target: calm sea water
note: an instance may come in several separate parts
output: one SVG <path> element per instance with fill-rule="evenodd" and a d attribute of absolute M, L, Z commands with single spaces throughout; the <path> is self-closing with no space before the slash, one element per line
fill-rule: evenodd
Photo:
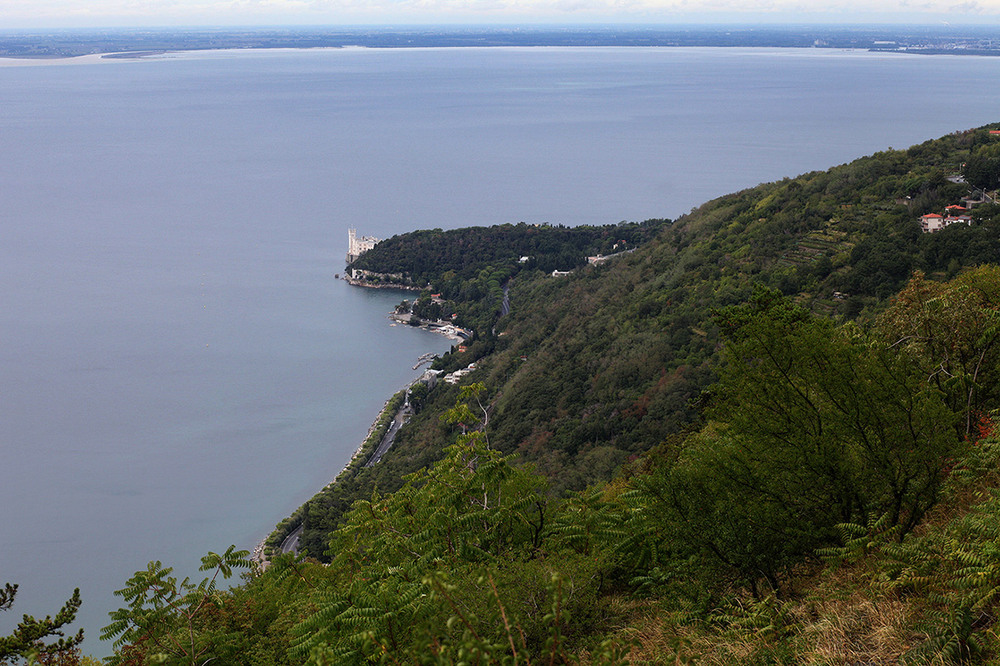
<path fill-rule="evenodd" d="M 448 349 L 444 337 L 388 326 L 383 314 L 403 297 L 398 293 L 355 290 L 332 277 L 342 266 L 348 226 L 379 237 L 418 228 L 526 221 L 580 225 L 676 216 L 719 194 L 998 120 L 1000 58 L 885 56 L 858 52 L 715 49 L 556 49 L 350 50 L 197 53 L 130 61 L 0 67 L 0 580 L 21 583 L 18 604 L 0 623 L 3 632 L 23 613 L 51 614 L 76 585 L 82 587 L 88 652 L 108 652 L 95 638 L 115 600 L 110 593 L 152 558 L 193 573 L 201 554 L 233 544 L 248 548 L 342 468 L 387 396 L 415 375 L 410 369 L 419 353 Z"/>

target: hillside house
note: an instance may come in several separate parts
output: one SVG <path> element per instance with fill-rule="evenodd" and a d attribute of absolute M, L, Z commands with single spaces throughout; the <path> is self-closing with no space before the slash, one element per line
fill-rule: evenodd
<path fill-rule="evenodd" d="M 935 233 L 948 226 L 961 223 L 971 226 L 972 220 L 971 216 L 963 214 L 944 216 L 934 213 L 923 215 L 920 219 L 920 223 L 923 233 Z M 963 207 L 947 207 L 953 211 L 957 209 L 965 210 Z"/>
<path fill-rule="evenodd" d="M 933 213 L 923 215 L 920 219 L 920 223 L 923 233 L 933 233 L 938 231 L 944 227 L 944 216 L 934 213 Z"/>

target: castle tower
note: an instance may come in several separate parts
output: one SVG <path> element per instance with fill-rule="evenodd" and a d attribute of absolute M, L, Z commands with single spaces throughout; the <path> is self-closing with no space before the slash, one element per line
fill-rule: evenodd
<path fill-rule="evenodd" d="M 357 237 L 357 233 L 355 228 L 349 228 L 348 233 L 348 240 L 349 242 L 346 260 L 348 265 L 354 262 L 363 254 L 374 247 L 381 239 L 369 236 Z"/>

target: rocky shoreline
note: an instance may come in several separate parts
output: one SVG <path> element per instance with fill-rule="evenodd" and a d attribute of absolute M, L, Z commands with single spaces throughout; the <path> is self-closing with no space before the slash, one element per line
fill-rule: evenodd
<path fill-rule="evenodd" d="M 390 289 L 419 292 L 423 290 L 415 286 L 392 283 L 374 282 L 367 281 L 363 279 L 355 278 L 351 277 L 345 273 L 342 277 L 347 283 L 353 286 L 378 289 Z"/>
<path fill-rule="evenodd" d="M 416 318 L 418 323 L 413 323 L 413 315 L 402 315 L 390 312 L 389 317 L 395 324 L 410 326 L 437 333 L 457 342 L 465 342 L 472 338 L 473 333 L 456 326 L 448 321 L 434 321 Z M 382 289 L 394 289 L 420 292 L 421 288 L 393 283 L 375 283 L 351 277 L 345 273 L 342 277 L 349 285 L 367 288 Z"/>
<path fill-rule="evenodd" d="M 473 336 L 471 332 L 444 321 L 435 321 L 425 320 L 417 318 L 417 323 L 413 323 L 413 315 L 401 315 L 393 313 L 387 317 L 394 322 L 390 325 L 404 325 L 440 334 L 456 342 L 465 342 Z"/>

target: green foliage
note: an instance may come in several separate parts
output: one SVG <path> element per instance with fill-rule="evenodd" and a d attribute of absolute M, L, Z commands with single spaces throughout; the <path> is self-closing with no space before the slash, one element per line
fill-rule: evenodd
<path fill-rule="evenodd" d="M 904 350 L 919 363 L 923 372 L 946 397 L 952 409 L 962 415 L 961 431 L 964 436 L 970 436 L 979 416 L 987 404 L 995 404 L 1000 394 L 1000 266 L 982 266 L 969 271 L 946 283 L 933 282 L 918 273 L 894 299 L 892 304 L 878 319 L 879 334 L 890 343 Z"/>
<path fill-rule="evenodd" d="M 544 598 L 531 598 L 543 604 L 534 614 L 538 631 L 525 626 L 524 615 L 513 608 L 518 603 L 505 595 L 503 581 L 495 580 L 498 570 L 492 569 L 485 572 L 472 583 L 455 584 L 442 574 L 428 576 L 422 581 L 428 591 L 425 598 L 439 609 L 440 619 L 432 623 L 418 621 L 412 628 L 412 637 L 407 644 L 386 643 L 375 631 L 365 633 L 360 640 L 367 663 L 397 663 L 437 665 L 456 664 L 575 664 L 584 663 L 606 665 L 627 664 L 628 644 L 605 639 L 587 651 L 587 660 L 583 661 L 570 650 L 575 622 L 570 613 L 585 610 L 580 603 L 572 601 L 572 585 L 559 574 L 550 574 L 544 584 Z M 360 663 L 356 657 L 326 646 L 311 649 L 309 663 L 320 665 Z M 475 609 L 467 604 L 474 599 L 467 593 L 471 590 L 477 595 Z"/>
<path fill-rule="evenodd" d="M 886 516 L 868 522 L 867 526 L 854 524 L 840 526 L 843 545 L 824 549 L 821 553 L 828 561 L 864 567 L 870 585 L 902 598 L 921 609 L 920 619 L 913 628 L 923 633 L 921 639 L 906 652 L 901 661 L 910 664 L 975 663 L 996 648 L 992 631 L 986 631 L 994 622 L 1000 596 L 1000 501 L 996 488 L 997 442 L 986 432 L 984 438 L 953 463 L 966 474 L 955 474 L 948 481 L 954 497 L 964 497 L 963 502 L 973 501 L 972 506 L 962 510 L 953 519 L 933 522 L 919 533 L 900 540 L 898 527 L 891 528 Z M 970 495 L 969 482 L 974 477 L 980 489 Z"/>
<path fill-rule="evenodd" d="M 689 439 L 673 461 L 634 481 L 639 503 L 647 508 L 644 520 L 654 526 L 669 560 L 678 562 L 693 558 L 706 563 L 715 577 L 748 586 L 756 597 L 763 594 L 757 584 L 763 580 L 772 593 L 780 593 L 793 568 L 816 550 L 834 541 L 838 524 L 885 513 L 885 523 L 903 535 L 910 531 L 937 501 L 952 458 L 962 447 L 954 427 L 955 415 L 909 356 L 863 336 L 855 326 L 838 327 L 792 304 L 773 291 L 759 290 L 748 303 L 722 310 L 717 318 L 724 337 L 727 362 L 710 413 L 717 421 Z"/>
<path fill-rule="evenodd" d="M 924 626 L 929 638 L 907 655 L 909 663 L 964 663 L 980 652 L 982 639 L 979 631 L 992 623 L 1000 596 L 1000 519 L 1000 499 L 993 490 L 988 498 L 959 519 L 920 536 L 900 543 L 886 543 L 878 553 L 883 578 L 890 589 L 923 594 L 931 606 Z"/>
<path fill-rule="evenodd" d="M 0 664 L 12 663 L 21 658 L 36 658 L 43 654 L 52 655 L 71 652 L 84 640 L 82 628 L 76 635 L 66 638 L 62 628 L 74 621 L 76 613 L 81 604 L 79 589 L 76 589 L 71 597 L 54 617 L 48 616 L 40 620 L 26 614 L 13 632 L 7 636 L 0 636 Z M 16 584 L 6 583 L 0 591 L 0 611 L 7 611 L 13 606 L 18 587 Z M 59 637 L 54 642 L 44 643 L 51 637 Z"/>
<path fill-rule="evenodd" d="M 226 579 L 231 577 L 234 569 L 249 568 L 248 551 L 238 551 L 231 545 L 223 554 L 211 553 L 203 557 L 199 571 L 213 571 L 213 575 L 194 585 L 188 578 L 179 581 L 171 575 L 173 568 L 165 567 L 158 561 L 149 563 L 146 570 L 138 571 L 115 595 L 120 597 L 129 605 L 110 613 L 111 623 L 102 629 L 101 640 L 113 640 L 116 649 L 126 645 L 136 652 L 153 663 L 202 664 L 213 659 L 227 659 L 233 652 L 232 644 L 219 631 L 201 626 L 205 615 L 222 604 L 223 595 L 217 588 L 216 582 L 219 575 Z M 109 659 L 110 665 L 127 663 L 120 652 Z"/>
<path fill-rule="evenodd" d="M 432 468 L 410 476 L 403 487 L 391 495 L 358 502 L 346 517 L 344 526 L 335 532 L 331 541 L 332 565 L 342 582 L 337 590 L 323 590 L 315 596 L 319 611 L 298 627 L 297 654 L 304 655 L 325 644 L 324 652 L 352 662 L 373 656 L 383 644 L 393 655 L 408 646 L 421 622 L 441 621 L 441 609 L 426 578 L 428 573 L 452 567 L 495 566 L 512 558 L 529 557 L 540 545 L 547 512 L 542 480 L 526 470 L 510 466 L 509 459 L 486 447 L 481 433 L 468 433 L 449 449 L 446 457 Z"/>
<path fill-rule="evenodd" d="M 913 528 L 935 502 L 950 458 L 961 450 L 954 426 L 957 418 L 936 386 L 927 382 L 923 369 L 907 354 L 851 326 L 836 328 L 827 320 L 814 318 L 778 299 L 773 293 L 759 293 L 746 305 L 731 308 L 720 315 L 726 335 L 727 367 L 721 382 L 722 399 L 713 413 L 730 424 L 732 436 L 745 452 L 738 477 L 752 487 L 773 487 L 773 493 L 790 498 L 805 521 L 830 525 L 888 511 L 890 525 L 902 524 L 904 534 Z M 755 473 L 750 471 L 763 460 L 765 466 Z"/>
<path fill-rule="evenodd" d="M 763 485 L 768 479 L 762 477 L 766 462 L 758 467 L 745 467 L 747 460 L 733 457 L 741 450 L 732 441 L 713 437 L 714 433 L 708 433 L 703 437 L 695 438 L 677 463 L 670 468 L 637 479 L 634 483 L 638 496 L 635 501 L 642 511 L 640 515 L 646 526 L 641 545 L 643 552 L 653 543 L 658 545 L 656 552 L 644 553 L 639 563 L 657 564 L 660 571 L 668 574 L 664 583 L 677 576 L 697 579 L 710 586 L 728 582 L 747 586 L 756 597 L 762 594 L 759 583 L 763 580 L 772 592 L 781 592 L 780 579 L 824 539 L 822 530 L 816 531 L 816 519 L 804 513 L 800 507 L 782 505 L 782 501 L 791 495 L 771 498 Z"/>
<path fill-rule="evenodd" d="M 638 249 L 605 265 L 582 268 L 566 278 L 552 279 L 515 261 L 534 252 L 516 245 L 515 238 L 532 238 L 545 253 L 556 247 L 540 241 L 548 234 L 584 239 L 595 229 L 583 229 L 577 238 L 566 228 L 511 225 L 475 230 L 417 232 L 381 244 L 361 259 L 382 272 L 413 271 L 427 277 L 455 309 L 478 308 L 485 318 L 472 351 L 447 355 L 434 366 L 449 372 L 476 360 L 480 379 L 493 387 L 491 431 L 497 448 L 534 463 L 558 492 L 575 491 L 610 478 L 622 463 L 697 422 L 700 415 L 691 402 L 716 379 L 718 336 L 711 309 L 747 301 L 755 284 L 770 285 L 815 314 L 850 318 L 880 309 L 882 299 L 896 292 L 917 268 L 929 273 L 954 272 L 1000 258 L 1000 212 L 977 208 L 975 226 L 955 225 L 938 234 L 920 234 L 918 215 L 958 201 L 970 188 L 946 180 L 973 151 L 992 144 L 986 130 L 972 130 L 929 141 L 905 151 L 886 151 L 831 169 L 756 187 L 709 202 L 676 222 L 638 225 Z M 439 458 L 448 438 L 431 411 L 449 409 L 453 397 L 429 398 L 426 418 L 416 420 L 398 436 L 399 447 L 382 462 L 377 486 L 388 491 L 400 486 L 397 478 Z M 511 313 L 497 321 L 500 296 L 489 283 L 509 286 Z M 609 226 L 594 238 L 615 238 L 632 227 Z M 357 483 L 351 498 L 368 496 L 375 482 Z M 337 520 L 326 520 L 323 529 L 332 529 Z M 342 516 L 343 502 L 330 510 Z"/>
<path fill-rule="evenodd" d="M 792 614 L 793 605 L 789 603 L 784 603 L 773 595 L 769 595 L 761 599 L 754 600 L 744 604 L 733 605 L 726 609 L 725 621 L 729 624 L 728 631 L 735 633 L 751 632 L 768 640 L 779 641 L 795 634 L 799 628 L 799 624 Z"/>
<path fill-rule="evenodd" d="M 993 218 L 984 210 L 981 222 L 971 227 L 956 225 L 939 234 L 919 233 L 917 195 L 933 208 L 956 202 L 969 188 L 948 182 L 944 176 L 963 162 L 968 150 L 988 140 L 981 131 L 947 136 L 906 151 L 887 151 L 823 173 L 812 173 L 720 198 L 661 230 L 659 237 L 610 265 L 585 269 L 559 281 L 520 273 L 510 286 L 512 312 L 496 326 L 504 336 L 496 339 L 493 353 L 475 355 L 486 381 L 497 389 L 493 425 L 498 447 L 535 462 L 559 490 L 576 490 L 608 478 L 617 464 L 684 429 L 699 416 L 690 401 L 715 379 L 717 332 L 709 310 L 747 300 L 755 283 L 770 285 L 816 314 L 856 316 L 898 290 L 915 268 L 931 271 L 955 270 L 1000 257 Z M 427 431 L 415 437 L 428 441 L 433 435 Z"/>
<path fill-rule="evenodd" d="M 816 553 L 828 562 L 835 564 L 852 563 L 865 560 L 869 556 L 890 541 L 898 541 L 902 527 L 898 524 L 892 525 L 889 521 L 889 514 L 885 513 L 878 517 L 869 516 L 866 524 L 850 523 L 836 525 L 842 545 L 819 549 Z"/>
<path fill-rule="evenodd" d="M 641 223 L 623 223 L 611 225 L 570 227 L 545 225 L 507 224 L 490 227 L 474 227 L 444 231 L 439 229 L 401 234 L 380 243 L 356 261 L 351 267 L 387 274 L 401 274 L 419 284 L 433 283 L 448 298 L 454 298 L 456 292 L 466 289 L 467 293 L 492 291 L 522 270 L 549 272 L 556 269 L 567 270 L 586 264 L 586 255 L 609 254 L 634 248 L 654 236 L 668 220 L 651 220 Z M 523 257 L 529 257 L 524 263 L 519 260 Z"/>
<path fill-rule="evenodd" d="M 964 166 L 963 171 L 965 178 L 972 186 L 982 190 L 995 190 L 1000 184 L 1000 150 L 995 146 L 982 146 L 973 151 L 969 156 Z"/>
<path fill-rule="evenodd" d="M 409 476 L 405 486 L 391 495 L 358 502 L 347 515 L 345 526 L 336 532 L 331 545 L 334 565 L 347 571 L 376 562 L 381 566 L 401 566 L 405 563 L 419 565 L 442 559 L 461 558 L 465 561 L 492 561 L 515 546 L 537 543 L 545 515 L 545 502 L 542 494 L 543 480 L 521 468 L 511 466 L 507 458 L 485 447 L 478 436 L 470 435 L 468 439 L 450 448 L 445 459 L 431 469 Z"/>
<path fill-rule="evenodd" d="M 937 615 L 929 637 L 926 641 L 904 655 L 903 664 L 959 664 L 968 663 L 982 652 L 979 642 L 974 634 L 975 629 L 973 612 L 969 608 L 961 606 L 950 608 Z"/>
<path fill-rule="evenodd" d="M 570 496 L 561 504 L 559 512 L 553 519 L 549 530 L 550 538 L 555 548 L 561 550 L 567 549 L 584 557 L 589 557 L 597 554 L 606 549 L 608 545 L 622 541 L 627 534 L 623 513 L 620 507 L 606 501 L 604 497 L 605 489 L 601 486 L 593 486 L 585 490 Z"/>
<path fill-rule="evenodd" d="M 352 264 L 351 268 L 373 271 L 383 275 L 398 275 L 403 284 L 434 288 L 447 302 L 444 307 L 431 301 L 428 293 L 413 305 L 413 313 L 422 318 L 433 320 L 458 313 L 457 324 L 487 334 L 500 312 L 504 286 L 517 276 L 570 270 L 586 265 L 587 256 L 616 253 L 632 249 L 654 237 L 668 220 L 650 220 L 642 223 L 622 223 L 615 225 L 570 227 L 545 225 L 507 224 L 486 228 L 476 227 L 444 231 L 439 229 L 401 234 L 381 242 Z"/>
<path fill-rule="evenodd" d="M 488 420 L 482 384 L 466 387 L 445 419 L 463 430 L 438 464 L 409 476 L 400 490 L 356 503 L 330 541 L 333 578 L 310 594 L 310 604 L 315 610 L 295 628 L 294 657 L 317 663 L 458 663 L 497 663 L 572 662 L 570 648 L 603 620 L 599 595 L 599 561 L 586 555 L 565 557 L 552 564 L 546 556 L 548 528 L 554 510 L 544 494 L 545 480 L 489 447 L 482 428 Z M 595 651 L 596 663 L 611 663 L 619 652 L 610 643 Z M 590 549 L 577 533 L 569 539 L 583 551 Z"/>

